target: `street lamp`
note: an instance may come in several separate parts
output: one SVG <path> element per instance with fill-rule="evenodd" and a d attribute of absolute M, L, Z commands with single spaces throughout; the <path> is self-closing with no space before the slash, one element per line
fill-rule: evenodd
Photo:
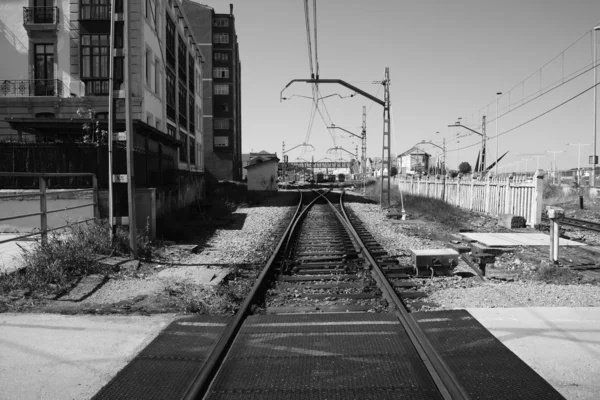
<path fill-rule="evenodd" d="M 568 146 L 577 146 L 578 148 L 578 163 L 577 172 L 578 178 L 577 182 L 580 187 L 581 185 L 581 172 L 580 165 L 581 147 L 590 145 L 591 144 L 573 143 L 567 143 Z"/>
<path fill-rule="evenodd" d="M 594 132 L 593 151 L 593 155 L 592 164 L 593 166 L 591 178 L 591 186 L 595 187 L 596 170 L 597 160 L 597 98 L 597 68 L 596 64 L 597 60 L 597 45 L 596 32 L 600 29 L 600 25 L 593 28 L 592 36 L 593 44 L 593 65 L 594 77 L 593 75 L 594 83 L 594 98 L 593 104 L 594 112 L 594 121 L 593 126 Z"/>
<path fill-rule="evenodd" d="M 496 95 L 497 95 L 496 100 L 496 120 L 495 124 L 496 136 L 496 163 L 495 168 L 496 176 L 498 173 L 498 167 L 499 159 L 498 161 L 499 153 L 499 144 L 498 125 L 498 118 L 499 120 L 498 111 L 498 104 L 499 98 L 502 94 L 501 92 L 497 92 Z"/>

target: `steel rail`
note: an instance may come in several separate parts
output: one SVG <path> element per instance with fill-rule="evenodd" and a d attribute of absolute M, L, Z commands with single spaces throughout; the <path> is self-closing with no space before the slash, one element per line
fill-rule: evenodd
<path fill-rule="evenodd" d="M 380 283 L 380 288 L 386 299 L 396 307 L 396 315 L 403 326 L 420 357 L 435 383 L 443 398 L 448 400 L 461 399 L 470 399 L 470 397 L 446 363 L 445 363 L 426 337 L 418 322 L 412 317 L 390 284 L 376 261 L 370 253 L 352 224 L 345 210 L 343 200 L 345 191 L 342 191 L 340 198 L 340 204 L 341 212 L 344 217 L 345 224 L 358 245 L 359 245 L 364 256 L 371 265 L 374 278 Z"/>
<path fill-rule="evenodd" d="M 217 370 L 237 335 L 254 299 L 263 285 L 265 284 L 266 278 L 271 271 L 272 267 L 280 253 L 282 247 L 287 238 L 293 233 L 292 228 L 301 213 L 303 198 L 302 192 L 300 190 L 300 199 L 293 217 L 269 259 L 259 275 L 241 307 L 236 313 L 232 322 L 227 327 L 217 343 L 211 351 L 202 367 L 182 399 L 189 400 L 195 400 L 203 396 L 208 389 Z"/>
<path fill-rule="evenodd" d="M 582 229 L 600 232 L 600 223 L 567 217 L 562 217 L 555 220 L 561 225 L 565 225 Z M 545 223 L 551 220 L 543 215 L 542 219 Z"/>

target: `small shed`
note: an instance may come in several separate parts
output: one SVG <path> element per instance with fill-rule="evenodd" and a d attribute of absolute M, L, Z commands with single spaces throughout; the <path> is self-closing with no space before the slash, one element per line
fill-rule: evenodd
<path fill-rule="evenodd" d="M 279 159 L 276 154 L 263 151 L 256 153 L 251 153 L 248 165 L 244 167 L 247 173 L 247 183 L 249 191 L 278 191 L 277 178 L 277 174 Z"/>

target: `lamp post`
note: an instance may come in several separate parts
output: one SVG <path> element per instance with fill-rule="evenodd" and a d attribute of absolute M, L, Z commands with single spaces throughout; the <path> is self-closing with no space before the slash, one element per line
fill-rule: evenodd
<path fill-rule="evenodd" d="M 499 148 L 498 121 L 499 118 L 498 113 L 498 106 L 499 98 L 502 94 L 501 92 L 497 92 L 496 95 L 497 95 L 496 100 L 496 119 L 495 123 L 496 137 L 496 157 L 495 172 L 497 176 L 498 174 L 498 166 Z"/>
<path fill-rule="evenodd" d="M 573 143 L 567 143 L 567 145 L 572 146 L 577 146 L 578 148 L 578 160 L 577 175 L 578 179 L 577 180 L 578 186 L 581 186 L 581 170 L 580 165 L 581 159 L 580 161 L 581 151 L 581 147 L 590 145 L 591 144 Z"/>
<path fill-rule="evenodd" d="M 591 186 L 595 187 L 596 170 L 597 160 L 597 94 L 597 69 L 596 65 L 597 57 L 597 45 L 596 32 L 600 29 L 600 25 L 593 28 L 592 36 L 593 46 L 593 65 L 594 77 L 593 75 L 594 83 L 594 94 L 593 98 L 594 118 L 593 128 L 594 132 L 593 149 L 592 169 L 591 182 Z"/>

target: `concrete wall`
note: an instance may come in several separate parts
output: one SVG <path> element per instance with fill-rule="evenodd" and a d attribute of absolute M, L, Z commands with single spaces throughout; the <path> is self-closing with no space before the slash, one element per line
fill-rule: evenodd
<path fill-rule="evenodd" d="M 253 166 L 247 169 L 248 185 L 248 191 L 278 191 L 277 180 L 277 172 L 278 162 L 264 162 L 262 163 L 253 165 Z"/>

